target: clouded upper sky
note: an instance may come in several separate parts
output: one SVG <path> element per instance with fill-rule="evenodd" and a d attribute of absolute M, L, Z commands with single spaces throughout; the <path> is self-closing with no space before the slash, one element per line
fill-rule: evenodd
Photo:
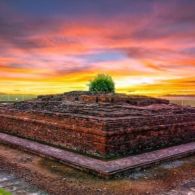
<path fill-rule="evenodd" d="M 72 90 L 80 90 L 87 89 L 87 82 L 99 73 L 106 73 L 112 75 L 116 83 L 117 91 L 142 94 L 195 94 L 195 0 L 96 0 L 22 0 L 0 0 L 0 92 L 11 93 L 31 93 L 35 94 L 56 93 Z"/>

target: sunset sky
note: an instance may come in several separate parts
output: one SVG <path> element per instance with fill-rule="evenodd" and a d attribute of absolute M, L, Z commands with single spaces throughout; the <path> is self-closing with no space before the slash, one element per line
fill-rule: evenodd
<path fill-rule="evenodd" d="M 117 92 L 123 92 L 135 94 L 157 95 L 172 94 L 195 94 L 195 0 L 0 0 L 0 93 L 23 94 L 40 94 L 59 93 L 72 90 L 87 90 L 87 84 L 96 74 L 101 73 L 111 74 L 116 83 Z"/>

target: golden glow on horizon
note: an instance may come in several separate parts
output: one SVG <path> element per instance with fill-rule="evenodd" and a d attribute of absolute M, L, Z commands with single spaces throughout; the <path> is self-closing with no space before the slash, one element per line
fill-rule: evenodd
<path fill-rule="evenodd" d="M 88 85 L 89 81 L 96 73 L 92 74 L 73 74 L 62 78 L 58 78 L 54 81 L 49 79 L 47 80 L 27 81 L 13 80 L 15 81 L 5 80 L 1 81 L 1 89 L 4 93 L 13 94 L 32 94 L 36 95 L 43 94 L 49 94 L 62 93 L 67 91 L 78 90 L 88 90 Z M 115 81 L 116 85 L 116 91 L 121 93 L 138 94 L 157 96 L 169 94 L 176 94 L 181 95 L 183 94 L 188 95 L 195 94 L 194 86 L 193 83 L 189 85 L 189 80 L 185 81 L 186 80 L 170 80 L 160 81 L 156 78 L 151 78 L 147 77 L 143 78 L 135 77 L 134 78 L 128 77 L 123 77 L 115 75 L 113 77 Z"/>
<path fill-rule="evenodd" d="M 102 14 L 96 5 L 90 6 L 91 10 L 86 6 L 79 7 L 80 13 L 66 13 L 62 10 L 54 16 L 52 3 L 45 3 L 51 6 L 46 6 L 44 11 L 36 15 L 29 7 L 17 7 L 21 11 L 17 11 L 13 8 L 9 10 L 9 5 L 0 7 L 0 40 L 1 44 L 0 51 L 0 93 L 19 94 L 41 94 L 62 93 L 66 91 L 77 90 L 86 90 L 88 82 L 98 73 L 103 73 L 110 74 L 113 78 L 116 84 L 116 91 L 134 94 L 159 95 L 172 94 L 195 94 L 195 36 L 194 20 L 187 20 L 194 15 L 194 9 L 190 9 L 189 5 L 183 6 L 186 3 L 176 4 L 159 2 L 153 3 L 145 3 L 137 5 L 135 1 L 129 1 L 128 12 L 126 6 L 114 2 L 112 6 L 122 6 L 121 10 L 126 10 L 125 12 L 109 7 L 112 11 L 107 13 Z M 138 10 L 130 12 L 129 9 L 134 9 L 134 3 Z M 73 5 L 68 1 L 65 3 L 63 8 L 67 9 L 66 3 Z M 28 15 L 26 8 L 31 13 Z M 46 11 L 52 7 L 52 11 Z"/>
<path fill-rule="evenodd" d="M 97 66 L 89 68 L 88 70 L 82 70 L 74 72 L 65 72 L 64 74 L 60 72 L 56 72 L 49 68 L 36 68 L 20 68 L 12 67 L 0 66 L 1 77 L 0 78 L 0 92 L 12 94 L 33 94 L 37 95 L 42 94 L 47 94 L 62 93 L 66 91 L 77 90 L 87 90 L 87 84 L 96 74 L 104 72 L 113 76 L 113 78 L 116 84 L 116 88 L 117 92 L 123 92 L 133 94 L 155 95 L 176 94 L 195 94 L 194 83 L 194 77 L 180 77 L 176 74 L 169 73 L 165 71 L 160 67 L 150 62 L 135 60 L 121 60 L 116 62 L 112 61 L 108 62 L 97 62 Z M 186 74 L 190 73 L 190 69 Z M 55 65 L 54 68 L 55 71 Z"/>

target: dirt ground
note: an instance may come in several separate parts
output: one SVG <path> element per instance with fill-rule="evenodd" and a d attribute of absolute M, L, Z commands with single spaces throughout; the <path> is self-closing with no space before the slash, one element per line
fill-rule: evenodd
<path fill-rule="evenodd" d="M 195 176 L 195 155 L 178 160 L 157 165 L 155 167 L 142 170 L 138 170 L 121 175 L 109 180 L 104 179 L 82 172 L 66 166 L 58 162 L 47 159 L 16 149 L 4 145 L 0 145 L 0 168 L 23 178 L 28 182 L 53 195 L 78 194 L 120 194 L 142 195 L 149 194 L 153 195 L 164 194 L 173 189 L 177 192 L 177 190 L 179 191 L 184 183 L 194 180 Z"/>

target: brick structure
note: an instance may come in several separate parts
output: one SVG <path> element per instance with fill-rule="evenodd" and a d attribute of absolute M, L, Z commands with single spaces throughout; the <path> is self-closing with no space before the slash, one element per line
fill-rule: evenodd
<path fill-rule="evenodd" d="M 177 105 L 171 104 L 166 100 L 141 96 L 130 96 L 123 94 L 92 94 L 89 92 L 76 91 L 58 95 L 39 96 L 37 99 L 17 103 L 10 105 L 0 107 L 0 131 L 6 133 L 33 140 L 66 149 L 102 158 L 114 158 L 127 155 L 140 153 L 183 143 L 191 142 L 195 140 L 195 108 L 189 107 L 184 107 Z"/>

